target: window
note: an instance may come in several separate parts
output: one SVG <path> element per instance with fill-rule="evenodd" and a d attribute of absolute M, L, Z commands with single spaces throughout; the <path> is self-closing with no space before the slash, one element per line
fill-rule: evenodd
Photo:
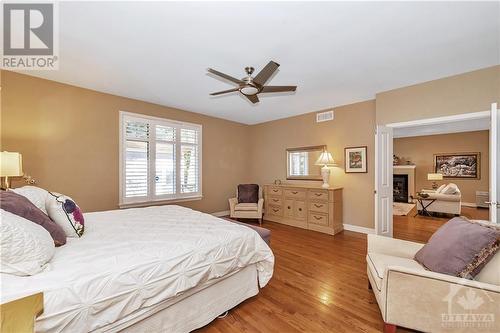
<path fill-rule="evenodd" d="M 197 198 L 201 197 L 201 137 L 202 129 L 201 125 L 185 123 L 124 112 L 120 112 L 120 162 L 120 205 L 143 203 L 166 200 Z"/>
<path fill-rule="evenodd" d="M 306 176 L 310 173 L 308 172 L 309 165 L 308 152 L 304 151 L 306 152 L 293 152 L 289 154 L 290 162 L 289 160 L 289 165 L 292 166 L 290 171 L 290 175 L 293 176 Z"/>

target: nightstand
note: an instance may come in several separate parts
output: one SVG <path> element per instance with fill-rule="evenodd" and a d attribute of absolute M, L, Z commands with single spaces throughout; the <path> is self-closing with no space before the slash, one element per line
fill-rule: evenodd
<path fill-rule="evenodd" d="M 37 317 L 43 313 L 43 293 L 38 293 L 32 295 L 17 299 L 0 305 L 1 323 L 0 331 L 3 333 L 34 333 L 34 325 L 36 317 Z"/>

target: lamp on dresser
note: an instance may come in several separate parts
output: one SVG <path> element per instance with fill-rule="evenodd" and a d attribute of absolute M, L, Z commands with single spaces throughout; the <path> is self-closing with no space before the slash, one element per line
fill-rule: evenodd
<path fill-rule="evenodd" d="M 0 153 L 1 157 L 0 158 L 0 177 L 4 177 L 4 183 L 2 184 L 2 188 L 7 189 L 10 187 L 10 182 L 9 177 L 18 177 L 23 176 L 22 165 L 22 155 L 17 152 L 10 152 L 4 151 Z"/>
<path fill-rule="evenodd" d="M 321 171 L 322 179 L 323 181 L 322 188 L 328 188 L 330 187 L 329 182 L 330 171 L 329 167 L 336 166 L 335 162 L 332 156 L 328 151 L 324 150 L 321 154 L 317 160 L 315 164 L 316 165 L 322 166 Z"/>

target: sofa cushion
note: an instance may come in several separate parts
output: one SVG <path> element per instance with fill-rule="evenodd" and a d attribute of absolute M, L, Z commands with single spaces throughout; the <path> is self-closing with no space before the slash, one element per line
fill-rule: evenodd
<path fill-rule="evenodd" d="M 238 195 L 238 203 L 258 203 L 259 197 L 259 185 L 257 184 L 240 184 L 237 189 Z"/>
<path fill-rule="evenodd" d="M 457 185 L 453 183 L 450 183 L 447 185 L 439 192 L 440 194 L 453 195 L 460 192 Z"/>
<path fill-rule="evenodd" d="M 376 284 L 377 289 L 380 291 L 382 287 L 382 281 L 387 267 L 391 266 L 395 266 L 408 268 L 416 270 L 425 270 L 419 263 L 411 259 L 382 254 L 369 252 L 367 256 L 367 261 L 371 272 Z"/>
<path fill-rule="evenodd" d="M 235 211 L 257 211 L 258 209 L 258 204 L 256 203 L 240 203 L 235 205 Z"/>
<path fill-rule="evenodd" d="M 446 184 L 443 184 L 439 187 L 438 188 L 435 192 L 436 193 L 441 193 L 441 192 L 446 186 Z"/>
<path fill-rule="evenodd" d="M 462 217 L 458 217 L 452 219 L 445 224 L 434 233 L 427 244 L 415 254 L 415 260 L 431 271 L 469 279 L 474 278 L 495 254 L 498 250 L 500 246 L 500 228 L 495 226 L 471 221 Z"/>

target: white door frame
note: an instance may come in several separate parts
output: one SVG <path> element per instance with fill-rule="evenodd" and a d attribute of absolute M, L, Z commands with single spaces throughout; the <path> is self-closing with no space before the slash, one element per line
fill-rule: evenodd
<path fill-rule="evenodd" d="M 479 112 L 476 112 L 446 116 L 422 119 L 402 122 L 391 123 L 384 125 L 394 129 L 412 127 L 426 125 L 431 125 L 440 124 L 457 121 L 472 120 L 490 118 L 491 112 L 489 111 L 483 111 Z M 381 223 L 389 226 L 390 230 L 392 230 L 393 222 L 393 218 L 392 214 L 388 217 L 388 221 L 380 221 L 376 210 L 375 215 L 375 233 L 382 229 L 380 225 Z M 377 151 L 381 148 L 377 146 L 379 141 L 376 135 L 375 140 L 375 150 Z M 376 170 L 381 167 L 378 161 L 376 161 Z M 393 201 L 392 196 L 390 198 L 390 204 L 392 205 Z M 377 192 L 377 180 L 376 179 L 375 188 Z M 392 156 L 390 156 L 390 162 L 392 165 Z M 376 202 L 376 207 L 380 203 Z M 393 139 L 392 134 L 390 139 Z"/>

